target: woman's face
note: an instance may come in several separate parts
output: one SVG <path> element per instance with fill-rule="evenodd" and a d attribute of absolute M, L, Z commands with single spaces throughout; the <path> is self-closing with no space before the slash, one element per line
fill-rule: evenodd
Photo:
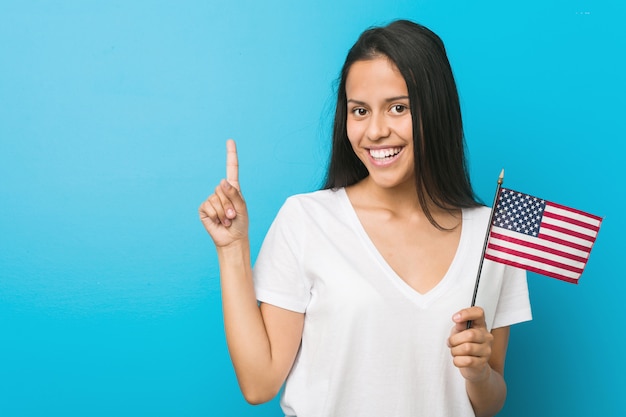
<path fill-rule="evenodd" d="M 356 61 L 349 70 L 346 81 L 347 111 L 347 135 L 355 153 L 367 168 L 371 180 L 380 187 L 393 188 L 408 185 L 415 186 L 412 121 L 407 87 L 405 81 L 394 64 L 384 56 L 370 60 Z"/>

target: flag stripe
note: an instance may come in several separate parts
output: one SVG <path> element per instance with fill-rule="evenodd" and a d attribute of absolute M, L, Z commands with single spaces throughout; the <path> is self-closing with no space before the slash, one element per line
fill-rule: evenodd
<path fill-rule="evenodd" d="M 552 211 L 545 210 L 544 214 L 544 218 L 548 217 L 552 219 L 559 220 L 563 222 L 568 224 L 577 226 L 584 230 L 585 230 L 597 233 L 599 229 L 599 226 L 590 224 L 586 222 L 582 221 L 578 219 L 562 215 Z"/>
<path fill-rule="evenodd" d="M 530 253 L 540 254 L 540 253 L 544 252 L 556 257 L 565 258 L 562 262 L 567 262 L 571 261 L 581 263 L 581 268 L 587 260 L 588 254 L 583 251 L 579 251 L 575 249 L 569 248 L 565 251 L 556 248 L 557 245 L 552 244 L 553 247 L 545 246 L 540 239 L 533 239 L 537 242 L 523 240 L 512 236 L 508 236 L 492 231 L 489 242 L 498 245 L 507 244 L 503 242 L 508 242 L 518 250 L 524 250 L 526 247 Z"/>
<path fill-rule="evenodd" d="M 538 237 L 546 241 L 555 242 L 553 243 L 565 246 L 582 251 L 589 252 L 591 247 L 587 241 L 585 245 L 578 244 L 569 240 L 562 239 L 556 236 L 553 236 L 548 233 L 544 233 L 546 232 L 545 230 L 543 234 L 542 232 Z"/>
<path fill-rule="evenodd" d="M 502 235 L 506 238 L 513 238 L 528 245 L 532 244 L 536 244 L 551 248 L 580 257 L 588 258 L 589 251 L 589 247 L 581 247 L 573 246 L 566 241 L 562 242 L 555 241 L 559 239 L 546 238 L 547 236 L 543 236 L 535 237 L 500 228 L 493 226 L 492 229 L 492 234 Z"/>
<path fill-rule="evenodd" d="M 558 279 L 564 281 L 577 284 L 579 279 L 580 275 L 568 275 L 557 273 L 554 271 L 536 267 L 527 263 L 520 263 L 515 261 L 511 259 L 507 259 L 491 255 L 492 254 L 485 254 L 485 259 L 505 264 L 532 272 Z"/>
<path fill-rule="evenodd" d="M 589 236 L 570 229 L 549 223 L 544 221 L 541 224 L 540 230 L 544 229 L 548 229 L 561 234 L 567 235 L 568 238 L 575 238 L 589 242 L 593 242 L 596 236 Z"/>
<path fill-rule="evenodd" d="M 550 202 L 548 204 L 553 207 L 559 209 L 569 212 L 574 213 L 581 216 L 581 218 L 592 219 L 596 221 L 598 226 L 599 226 L 602 220 L 602 218 L 598 216 L 589 213 L 573 208 L 564 206 L 556 203 Z"/>
<path fill-rule="evenodd" d="M 521 251 L 513 249 L 509 246 L 505 247 L 496 245 L 489 245 L 488 250 L 499 253 L 505 253 L 521 258 L 539 263 L 545 266 L 549 266 L 557 268 L 563 270 L 574 272 L 580 274 L 583 269 L 574 265 L 561 262 L 541 256 L 538 256 L 530 253 L 530 251 Z"/>
<path fill-rule="evenodd" d="M 588 218 L 576 213 L 571 213 L 562 209 L 558 209 L 551 206 L 551 203 L 547 203 L 543 215 L 549 218 L 561 220 L 567 224 L 575 225 L 585 230 L 589 230 L 597 234 L 600 229 L 600 224 L 597 220 Z"/>
<path fill-rule="evenodd" d="M 530 267 L 535 269 L 535 271 L 543 271 L 541 273 L 548 271 L 555 275 L 556 275 L 570 279 L 577 279 L 581 274 L 576 272 L 560 269 L 560 268 L 548 265 L 523 258 L 521 258 L 509 253 L 498 252 L 496 253 L 487 253 L 485 256 L 486 259 L 498 260 L 505 263 L 509 263 L 514 262 L 518 268 L 519 267 L 526 269 Z"/>

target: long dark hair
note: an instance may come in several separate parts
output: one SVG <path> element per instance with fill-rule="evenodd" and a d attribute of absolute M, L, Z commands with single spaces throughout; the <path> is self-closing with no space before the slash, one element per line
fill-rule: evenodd
<path fill-rule="evenodd" d="M 441 229 L 429 209 L 429 202 L 448 210 L 481 205 L 471 187 L 465 152 L 465 145 L 460 106 L 456 85 L 442 40 L 426 27 L 406 20 L 397 20 L 387 26 L 368 29 L 359 38 L 348 54 L 342 69 L 338 86 L 331 155 L 328 171 L 323 189 L 336 189 L 357 183 L 368 175 L 367 169 L 355 154 L 347 137 L 346 124 L 347 114 L 346 79 L 352 64 L 358 61 L 385 57 L 395 64 L 406 82 L 412 115 L 416 187 L 420 205 L 431 224 Z"/>

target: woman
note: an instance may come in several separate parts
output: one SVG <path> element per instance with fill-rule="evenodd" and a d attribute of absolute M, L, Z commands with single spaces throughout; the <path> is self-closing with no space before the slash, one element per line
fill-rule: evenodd
<path fill-rule="evenodd" d="M 369 29 L 362 34 L 347 56 L 341 75 L 334 126 L 332 154 L 324 190 L 289 198 L 281 209 L 265 239 L 253 271 L 251 267 L 246 206 L 239 189 L 235 142 L 227 141 L 227 176 L 200 208 L 200 217 L 216 245 L 220 265 L 225 326 L 228 346 L 242 392 L 250 403 L 270 401 L 285 383 L 280 405 L 287 416 L 487 416 L 496 414 L 504 404 L 507 390 L 503 375 L 510 325 L 531 319 L 525 272 L 485 260 L 477 306 L 468 309 L 490 211 L 474 198 L 466 167 L 460 105 L 452 73 L 442 41 L 427 28 L 408 21 L 396 21 L 385 27 Z"/>

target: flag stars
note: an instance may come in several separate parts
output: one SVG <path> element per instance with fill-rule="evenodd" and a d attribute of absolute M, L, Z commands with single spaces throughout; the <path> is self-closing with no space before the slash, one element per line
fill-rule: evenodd
<path fill-rule="evenodd" d="M 497 206 L 493 222 L 494 226 L 501 227 L 516 232 L 534 236 L 537 236 L 540 223 L 545 205 L 545 201 L 522 193 L 516 192 L 503 188 L 499 197 Z"/>

